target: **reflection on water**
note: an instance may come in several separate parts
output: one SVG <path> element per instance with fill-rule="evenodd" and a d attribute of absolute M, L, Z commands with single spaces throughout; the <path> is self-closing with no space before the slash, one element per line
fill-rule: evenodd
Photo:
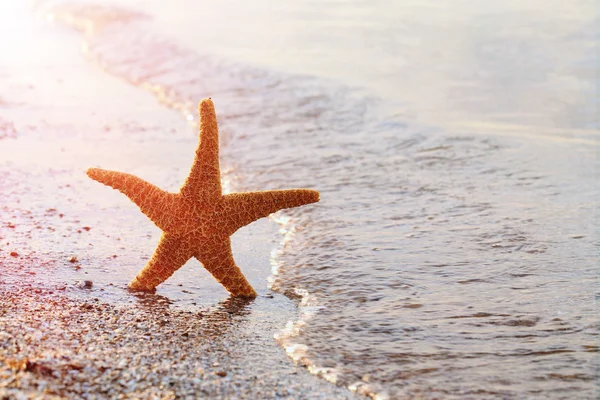
<path fill-rule="evenodd" d="M 594 398 L 599 334 L 593 301 L 597 288 L 597 236 L 591 215 L 598 192 L 594 178 L 598 138 L 594 101 L 594 56 L 588 52 L 596 42 L 592 7 L 583 0 L 566 6 L 551 2 L 505 2 L 493 5 L 466 1 L 444 5 L 405 2 L 392 8 L 376 2 L 330 2 L 316 7 L 308 1 L 272 9 L 254 5 L 245 17 L 243 5 L 230 19 L 248 29 L 248 36 L 219 30 L 220 42 L 198 41 L 207 31 L 230 20 L 224 17 L 192 25 L 224 11 L 209 6 L 205 13 L 191 14 L 184 1 L 163 11 L 163 17 L 178 18 L 169 31 L 174 39 L 157 32 L 150 17 L 121 22 L 118 8 L 105 13 L 117 22 L 89 32 L 84 46 L 87 54 L 107 71 L 154 93 L 161 101 L 191 116 L 197 99 L 211 95 L 221 111 L 220 127 L 231 140 L 226 152 L 232 163 L 242 166 L 240 188 L 289 186 L 288 182 L 321 190 L 322 201 L 309 210 L 290 210 L 279 221 L 285 234 L 282 246 L 273 253 L 273 288 L 300 297 L 303 319 L 290 324 L 278 338 L 291 355 L 331 381 L 374 396 L 438 398 Z M 93 24 L 95 14 L 81 7 L 56 7 L 54 17 L 75 25 Z M 211 52 L 251 59 L 252 50 L 281 72 L 215 57 Z M 256 16 L 294 22 L 283 35 L 274 34 L 267 23 L 256 28 Z M 338 78 L 345 84 L 293 73 L 301 71 Z M 274 49 L 250 38 L 258 36 L 282 42 Z M 248 45 L 240 52 L 234 37 Z M 272 60 L 279 48 L 284 61 Z M 416 120 L 433 116 L 427 124 Z"/>

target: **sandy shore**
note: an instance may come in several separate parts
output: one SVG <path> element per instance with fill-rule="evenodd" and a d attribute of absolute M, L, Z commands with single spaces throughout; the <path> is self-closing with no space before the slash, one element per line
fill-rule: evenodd
<path fill-rule="evenodd" d="M 187 265 L 153 295 L 137 295 L 126 291 L 125 285 L 145 263 L 155 247 L 160 232 L 125 197 L 86 178 L 84 169 L 95 165 L 139 174 L 168 190 L 176 190 L 189 169 L 197 139 L 194 127 L 177 113 L 161 106 L 148 94 L 107 75 L 80 55 L 77 38 L 71 31 L 46 25 L 43 21 L 32 19 L 25 7 L 6 8 L 0 33 L 20 38 L 17 46 L 5 41 L 0 51 L 7 57 L 0 75 L 0 304 L 0 398 L 244 398 L 345 399 L 354 395 L 308 373 L 304 367 L 296 366 L 272 337 L 298 314 L 293 300 L 268 290 L 266 279 L 270 273 L 269 254 L 278 241 L 276 226 L 266 220 L 242 231 L 233 238 L 234 255 L 260 296 L 249 303 L 234 300 L 196 263 Z M 28 58 L 22 57 L 23 49 L 27 49 Z"/>
<path fill-rule="evenodd" d="M 78 301 L 69 296 L 69 291 L 86 290 L 77 288 L 43 288 L 25 284 L 18 288 L 11 285 L 0 285 L 0 327 L 0 398 L 79 398 L 247 398 L 341 399 L 352 397 L 348 391 L 311 376 L 304 368 L 295 366 L 274 341 L 272 335 L 280 326 L 275 313 L 265 314 L 258 318 L 252 315 L 253 305 L 246 301 L 228 300 L 209 311 L 170 310 L 168 299 L 152 295 L 138 297 L 135 307 L 118 307 L 92 298 Z M 257 299 L 257 303 L 273 301 L 266 297 Z"/>

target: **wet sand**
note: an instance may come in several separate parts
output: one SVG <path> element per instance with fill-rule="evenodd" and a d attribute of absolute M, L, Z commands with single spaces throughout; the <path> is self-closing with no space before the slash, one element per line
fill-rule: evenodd
<path fill-rule="evenodd" d="M 265 313 L 259 318 L 252 316 L 253 302 L 230 299 L 207 311 L 170 310 L 168 299 L 150 295 L 138 295 L 135 307 L 119 307 L 91 298 L 84 300 L 73 299 L 69 292 L 84 290 L 76 287 L 42 287 L 26 284 L 18 286 L 2 284 L 0 288 L 0 326 L 0 398 L 79 398 L 200 398 L 245 398 L 335 399 L 352 398 L 350 392 L 318 379 L 299 366 L 295 366 L 273 340 L 273 333 L 281 327 L 277 312 Z M 273 302 L 268 298 L 258 298 L 255 303 Z"/>
<path fill-rule="evenodd" d="M 352 393 L 309 374 L 304 367 L 295 365 L 273 338 L 297 312 L 295 303 L 287 297 L 270 291 L 266 280 L 270 272 L 269 255 L 279 239 L 275 225 L 265 220 L 239 232 L 233 239 L 234 256 L 260 295 L 253 301 L 236 301 L 196 263 L 187 265 L 154 294 L 141 295 L 127 291 L 126 284 L 151 255 L 160 233 L 125 197 L 86 178 L 85 167 L 100 165 L 139 174 L 168 190 L 176 190 L 187 173 L 197 139 L 195 126 L 176 112 L 161 106 L 149 95 L 107 75 L 81 57 L 75 36 L 68 30 L 47 26 L 41 20 L 27 19 L 25 7 L 15 6 L 13 18 L 24 18 L 13 25 L 4 25 L 4 35 L 19 35 L 21 45 L 2 49 L 7 62 L 1 72 L 0 113 L 0 398 L 201 398 L 306 398 L 341 399 L 354 397 Z M 19 56 L 23 48 L 28 48 L 28 61 Z M 233 182 L 225 182 L 228 188 L 235 188 Z"/>

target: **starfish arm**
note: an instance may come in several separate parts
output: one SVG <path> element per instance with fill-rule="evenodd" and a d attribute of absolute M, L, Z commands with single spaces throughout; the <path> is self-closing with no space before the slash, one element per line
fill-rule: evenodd
<path fill-rule="evenodd" d="M 230 194 L 223 196 L 223 204 L 225 208 L 225 212 L 229 215 L 228 222 L 231 234 L 240 228 L 256 220 L 282 209 L 290 208 L 312 203 L 319 201 L 319 192 L 307 189 L 290 189 L 288 190 L 279 190 L 236 193 Z"/>
<path fill-rule="evenodd" d="M 131 290 L 143 290 L 150 291 L 170 277 L 173 273 L 184 265 L 192 256 L 192 252 L 185 242 L 174 236 L 164 233 L 161 238 L 157 247 L 152 257 L 140 272 L 128 285 Z"/>
<path fill-rule="evenodd" d="M 200 125 L 199 143 L 190 173 L 180 191 L 182 196 L 208 202 L 218 200 L 222 194 L 220 178 L 219 155 L 219 146 L 218 127 L 214 105 L 211 99 L 203 99 L 199 105 Z"/>
<path fill-rule="evenodd" d="M 172 223 L 168 215 L 169 210 L 173 208 L 172 204 L 176 195 L 165 191 L 150 183 L 136 176 L 127 173 L 105 170 L 97 168 L 90 168 L 86 172 L 89 177 L 99 182 L 118 190 L 130 198 L 139 207 L 141 211 L 153 221 L 161 230 L 166 231 L 170 230 Z"/>
<path fill-rule="evenodd" d="M 206 244 L 202 251 L 196 257 L 203 265 L 233 296 L 253 298 L 256 297 L 256 293 L 239 268 L 235 263 L 233 257 L 230 239 L 227 238 L 222 240 L 216 240 L 212 243 Z"/>

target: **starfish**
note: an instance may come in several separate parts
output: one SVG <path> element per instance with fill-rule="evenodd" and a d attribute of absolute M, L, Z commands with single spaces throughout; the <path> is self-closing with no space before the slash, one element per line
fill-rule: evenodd
<path fill-rule="evenodd" d="M 240 228 L 256 220 L 279 210 L 308 204 L 319 201 L 319 193 L 313 190 L 303 189 L 276 190 L 235 193 L 223 195 L 220 179 L 218 127 L 212 99 L 203 99 L 199 104 L 200 125 L 199 142 L 193 164 L 188 177 L 178 193 L 170 193 L 136 176 L 127 173 L 91 168 L 85 171 L 90 178 L 120 191 L 130 198 L 140 209 L 163 233 L 152 257 L 141 271 L 128 285 L 130 289 L 151 291 L 167 279 L 194 256 L 233 296 L 246 297 L 256 297 L 256 292 L 235 263 L 231 249 L 230 236 Z"/>

